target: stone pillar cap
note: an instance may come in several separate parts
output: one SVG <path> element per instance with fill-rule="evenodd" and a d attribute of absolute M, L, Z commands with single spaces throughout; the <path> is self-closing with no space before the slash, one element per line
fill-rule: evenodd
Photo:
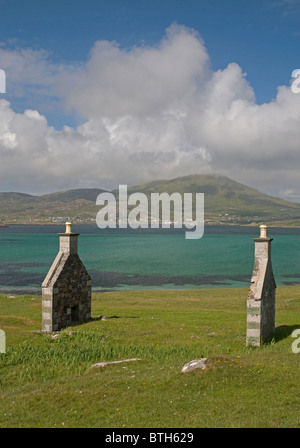
<path fill-rule="evenodd" d="M 72 224 L 71 222 L 67 222 L 65 223 L 66 227 L 65 233 L 69 234 L 72 233 L 71 226 L 72 228 Z"/>
<path fill-rule="evenodd" d="M 79 233 L 73 233 L 71 228 L 72 224 L 71 222 L 66 222 L 65 224 L 66 226 L 65 233 L 59 233 L 57 234 L 61 237 L 62 236 L 67 236 L 74 237 L 80 235 Z"/>
<path fill-rule="evenodd" d="M 267 225 L 262 224 L 264 225 L 260 225 L 260 236 L 258 238 L 254 238 L 254 241 L 257 242 L 269 242 L 273 240 L 272 238 L 267 237 Z"/>
<path fill-rule="evenodd" d="M 265 225 L 260 225 L 260 238 L 267 238 L 267 226 Z"/>

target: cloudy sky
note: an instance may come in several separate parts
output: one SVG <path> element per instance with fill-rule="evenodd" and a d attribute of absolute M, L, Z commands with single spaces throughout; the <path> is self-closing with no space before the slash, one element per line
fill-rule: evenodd
<path fill-rule="evenodd" d="M 75 188 L 113 188 L 121 184 L 133 185 L 159 179 L 169 179 L 190 174 L 219 173 L 269 194 L 300 202 L 300 96 L 290 87 L 298 79 L 292 77 L 293 70 L 300 68 L 300 0 L 42 0 L 0 0 L 0 68 L 6 72 L 6 92 L 0 95 L 0 191 L 16 191 L 39 194 Z"/>

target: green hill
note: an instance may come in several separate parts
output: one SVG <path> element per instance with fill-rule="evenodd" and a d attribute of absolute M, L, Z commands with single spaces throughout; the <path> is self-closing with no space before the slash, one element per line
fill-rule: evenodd
<path fill-rule="evenodd" d="M 1 224 L 40 224 L 55 223 L 66 220 L 66 218 L 71 219 L 75 222 L 81 222 L 86 223 L 95 218 L 97 212 L 96 201 L 97 196 L 105 190 L 100 189 L 77 189 L 49 194 L 39 196 L 35 196 L 19 193 L 0 193 L 0 214 Z"/>
<path fill-rule="evenodd" d="M 91 189 L 76 189 L 60 192 L 49 194 L 43 195 L 42 198 L 44 200 L 65 202 L 69 202 L 79 200 L 84 200 L 89 201 L 95 203 L 96 199 L 98 195 L 106 190 L 99 189 L 95 189 L 89 188 Z"/>
<path fill-rule="evenodd" d="M 300 204 L 273 197 L 223 176 L 217 175 L 191 175 L 169 180 L 162 180 L 128 187 L 128 194 L 139 192 L 146 194 L 150 200 L 151 192 L 160 193 L 164 192 L 171 194 L 175 192 L 184 193 L 204 193 L 205 205 L 205 223 L 220 224 L 248 224 L 264 222 L 270 225 L 295 226 L 300 226 Z M 74 189 L 66 191 L 37 196 L 20 193 L 0 193 L 0 216 L 2 224 L 56 223 L 69 219 L 76 223 L 89 223 L 94 222 L 99 208 L 96 204 L 96 199 L 99 194 L 105 191 L 100 189 Z M 118 190 L 113 191 L 117 199 Z"/>
<path fill-rule="evenodd" d="M 300 225 L 300 204 L 291 202 L 267 195 L 255 189 L 234 181 L 226 177 L 218 175 L 192 175 L 166 181 L 157 181 L 128 188 L 128 193 L 138 192 L 142 192 L 149 196 L 153 192 L 166 192 L 170 195 L 172 192 L 187 193 L 204 193 L 205 207 L 205 221 L 219 224 L 224 223 L 249 224 L 263 221 L 267 223 L 274 223 L 288 225 Z"/>

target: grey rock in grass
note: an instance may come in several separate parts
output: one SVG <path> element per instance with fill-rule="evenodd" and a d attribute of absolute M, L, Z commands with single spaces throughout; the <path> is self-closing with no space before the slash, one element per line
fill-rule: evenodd
<path fill-rule="evenodd" d="M 207 367 L 206 363 L 207 359 L 208 358 L 202 358 L 194 360 L 193 360 L 186 364 L 184 366 L 181 371 L 183 373 L 189 372 L 194 370 L 197 369 L 205 370 Z"/>

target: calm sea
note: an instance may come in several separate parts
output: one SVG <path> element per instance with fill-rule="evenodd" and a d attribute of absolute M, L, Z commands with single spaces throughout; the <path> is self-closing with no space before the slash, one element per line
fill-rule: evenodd
<path fill-rule="evenodd" d="M 93 282 L 93 291 L 144 289 L 171 289 L 216 288 L 249 286 L 253 268 L 254 254 L 254 238 L 259 236 L 259 229 L 255 227 L 223 226 L 206 226 L 202 239 L 185 239 L 184 230 L 156 230 L 150 229 L 140 230 L 101 230 L 94 226 L 74 226 L 71 230 L 80 234 L 78 243 L 79 247 L 79 255 L 91 275 Z M 49 269 L 58 251 L 59 240 L 57 234 L 65 230 L 64 225 L 56 226 L 13 226 L 6 228 L 0 228 L 0 293 L 41 293 L 41 284 Z M 277 285 L 300 284 L 300 229 L 268 228 L 268 236 L 272 238 L 272 264 Z"/>

